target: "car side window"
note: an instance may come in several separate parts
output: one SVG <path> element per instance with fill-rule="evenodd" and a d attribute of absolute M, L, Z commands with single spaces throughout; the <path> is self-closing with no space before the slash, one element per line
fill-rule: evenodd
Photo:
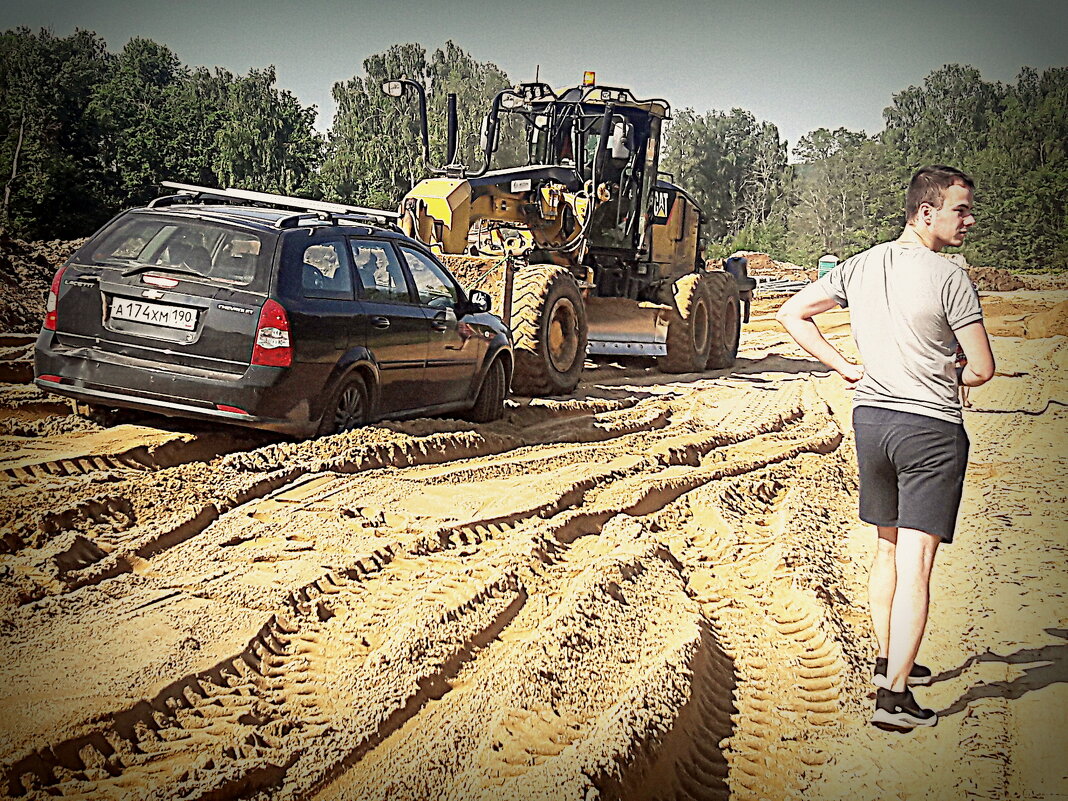
<path fill-rule="evenodd" d="M 414 279 L 420 303 L 435 308 L 455 308 L 458 300 L 457 289 L 440 265 L 424 254 L 402 246 L 401 250 Z"/>
<path fill-rule="evenodd" d="M 411 297 L 402 266 L 397 258 L 394 250 L 388 243 L 363 240 L 350 240 L 351 251 L 359 280 L 362 287 L 362 297 L 368 300 L 410 303 Z"/>
<path fill-rule="evenodd" d="M 351 272 L 343 255 L 343 243 L 339 240 L 310 244 L 305 247 L 302 257 L 302 286 L 304 296 L 310 298 L 353 299 L 353 281 Z"/>

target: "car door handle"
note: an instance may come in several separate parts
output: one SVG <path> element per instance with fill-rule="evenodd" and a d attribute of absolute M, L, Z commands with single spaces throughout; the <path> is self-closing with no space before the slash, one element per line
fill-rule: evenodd
<path fill-rule="evenodd" d="M 388 329 L 391 324 L 389 318 L 382 316 L 371 316 L 371 324 L 378 329 Z"/>
<path fill-rule="evenodd" d="M 431 321 L 431 326 L 434 330 L 443 332 L 447 330 L 448 324 L 445 320 L 435 319 Z"/>

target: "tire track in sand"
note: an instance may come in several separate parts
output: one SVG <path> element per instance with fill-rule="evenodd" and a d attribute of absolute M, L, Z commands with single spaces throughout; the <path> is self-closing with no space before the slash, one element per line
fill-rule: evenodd
<path fill-rule="evenodd" d="M 722 611 L 693 581 L 706 557 L 684 534 L 691 497 L 759 475 L 772 488 L 765 501 L 770 515 L 781 494 L 766 473 L 782 470 L 781 485 L 812 455 L 833 452 L 842 435 L 814 394 L 797 381 L 783 392 L 736 389 L 733 403 L 711 403 L 683 388 L 666 413 L 638 407 L 643 426 L 622 423 L 598 447 L 564 442 L 542 446 L 540 456 L 502 439 L 507 455 L 455 461 L 455 448 L 436 466 L 351 472 L 352 460 L 304 455 L 297 473 L 269 471 L 295 454 L 287 445 L 222 460 L 239 476 L 290 478 L 286 486 L 221 513 L 209 536 L 233 559 L 259 559 L 269 550 L 268 533 L 312 543 L 293 557 L 306 567 L 325 559 L 329 570 L 294 591 L 284 606 L 259 611 L 267 620 L 243 650 L 179 680 L 145 701 L 98 717 L 87 732 L 18 754 L 5 773 L 11 792 L 56 796 L 118 797 L 132 788 L 156 787 L 157 797 L 332 797 L 352 787 L 374 789 L 380 766 L 392 766 L 392 790 L 399 797 L 422 797 L 427 787 L 446 797 L 585 797 L 592 787 L 607 797 L 623 796 L 673 758 L 681 797 L 725 797 L 727 770 L 745 771 L 762 740 L 761 731 L 736 731 L 739 724 L 732 657 L 721 647 Z M 816 665 L 827 649 L 810 635 L 816 619 L 807 606 L 771 605 L 768 619 Z M 173 545 L 153 569 L 171 583 L 183 573 L 203 536 L 192 535 Z M 447 485 L 455 503 L 431 517 L 397 501 Z M 501 498 L 483 498 L 488 471 L 504 467 Z M 517 509 L 507 493 L 509 482 L 540 500 Z M 545 452 L 558 448 L 581 453 L 581 471 Z M 195 590 L 206 599 L 223 594 L 225 578 Z M 809 683 L 804 704 L 819 704 L 825 688 Z M 721 515 L 731 516 L 730 500 L 720 499 Z M 359 533 L 347 551 L 343 535 Z M 399 461 L 394 445 L 385 458 Z"/>
<path fill-rule="evenodd" d="M 272 446 L 262 450 L 281 451 L 280 465 L 271 470 L 248 469 L 250 461 L 259 465 L 271 459 L 261 454 L 232 454 L 205 464 L 187 464 L 136 477 L 112 476 L 105 494 L 97 494 L 96 484 L 79 481 L 59 488 L 51 486 L 10 498 L 0 511 L 2 541 L 8 553 L 0 580 L 0 607 L 2 611 L 99 583 L 129 571 L 197 535 L 231 509 L 264 496 L 316 469 L 329 468 L 345 472 L 371 471 L 388 464 L 419 464 L 499 451 L 514 444 L 509 438 L 447 432 L 421 437 L 402 436 L 383 429 L 375 442 L 362 443 L 350 436 L 350 447 L 329 449 L 322 441 Z"/>
<path fill-rule="evenodd" d="M 505 568 L 466 576 L 462 582 L 450 573 L 411 581 L 419 565 L 434 570 L 434 561 L 412 555 L 397 563 L 389 546 L 354 561 L 351 569 L 327 574 L 291 594 L 285 608 L 273 614 L 243 651 L 207 670 L 173 683 L 156 697 L 113 715 L 93 732 L 20 757 L 5 773 L 11 795 L 122 798 L 127 792 L 151 793 L 158 798 L 211 797 L 251 797 L 264 790 L 279 790 L 299 774 L 307 783 L 315 776 L 291 769 L 300 758 L 320 766 L 325 739 L 333 752 L 381 737 L 436 693 L 472 649 L 495 632 L 524 600 L 515 572 Z M 410 587 L 403 601 L 419 612 L 401 632 L 391 628 L 392 595 L 368 585 L 383 583 Z M 372 681 L 381 692 L 374 699 L 358 695 L 355 690 Z M 326 670 L 337 660 L 356 661 L 349 672 Z"/>

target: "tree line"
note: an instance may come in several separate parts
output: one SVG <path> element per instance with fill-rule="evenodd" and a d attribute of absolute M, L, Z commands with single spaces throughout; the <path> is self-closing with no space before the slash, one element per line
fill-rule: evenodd
<path fill-rule="evenodd" d="M 171 49 L 147 39 L 134 37 L 116 54 L 94 32 L 81 30 L 64 37 L 20 27 L 0 34 L 0 228 L 26 240 L 86 236 L 118 210 L 156 197 L 161 180 L 236 187 L 391 209 L 424 174 L 415 97 L 384 97 L 380 83 L 399 76 L 420 82 L 427 90 L 433 160 L 444 162 L 446 96 L 455 92 L 459 110 L 458 162 L 477 165 L 480 122 L 495 92 L 513 83 L 494 63 L 479 62 L 452 41 L 431 53 L 417 43 L 397 44 L 363 61 L 363 74 L 334 84 L 335 117 L 325 134 L 315 130 L 316 110 L 277 85 L 274 67 L 250 70 L 247 75 L 185 66 Z M 758 250 L 808 266 L 826 251 L 844 257 L 899 233 L 904 190 L 911 172 L 923 163 L 950 163 L 976 177 L 978 223 L 963 251 L 971 263 L 1020 269 L 1068 269 L 1068 68 L 1022 69 L 1014 83 L 986 82 L 972 66 L 948 65 L 893 96 L 884 112 L 885 130 L 870 136 L 862 131 L 816 129 L 790 147 L 774 126 L 744 110 L 677 110 L 667 129 L 661 167 L 698 200 L 706 215 L 705 230 L 712 258 L 738 250 Z M 524 144 L 517 130 L 505 130 L 497 162 L 518 163 Z"/>
<path fill-rule="evenodd" d="M 1012 85 L 984 81 L 976 68 L 950 64 L 928 75 L 922 84 L 896 93 L 883 113 L 886 129 L 872 137 L 861 131 L 817 129 L 803 136 L 792 148 L 792 164 L 775 128 L 742 109 L 695 114 L 690 108 L 678 113 L 665 147 L 664 167 L 694 193 L 710 215 L 711 254 L 721 256 L 738 249 L 763 251 L 809 266 L 825 252 L 845 257 L 898 234 L 904 222 L 903 202 L 908 180 L 918 166 L 933 163 L 950 164 L 966 171 L 976 180 L 976 224 L 963 250 L 971 263 L 1023 270 L 1065 270 L 1068 263 L 1068 68 L 1022 69 Z"/>

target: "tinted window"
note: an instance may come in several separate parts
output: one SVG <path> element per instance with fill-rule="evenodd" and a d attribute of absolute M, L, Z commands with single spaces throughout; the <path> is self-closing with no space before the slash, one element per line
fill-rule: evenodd
<path fill-rule="evenodd" d="M 455 307 L 458 297 L 456 288 L 441 266 L 425 254 L 403 247 L 402 252 L 413 277 L 420 303 L 438 308 L 448 308 Z"/>
<path fill-rule="evenodd" d="M 354 263 L 358 277 L 363 289 L 361 296 L 369 300 L 412 302 L 402 267 L 397 258 L 394 250 L 388 243 L 360 240 L 351 240 L 351 246 Z"/>
<path fill-rule="evenodd" d="M 302 288 L 304 297 L 353 299 L 353 285 L 352 274 L 344 257 L 343 244 L 340 240 L 335 242 L 321 242 L 307 245 L 302 255 Z"/>
<path fill-rule="evenodd" d="M 261 255 L 266 249 L 260 236 L 256 233 L 203 222 L 132 216 L 121 221 L 102 237 L 90 243 L 81 256 L 94 264 L 123 266 L 146 265 L 199 275 L 224 282 L 245 285 L 254 278 Z"/>

